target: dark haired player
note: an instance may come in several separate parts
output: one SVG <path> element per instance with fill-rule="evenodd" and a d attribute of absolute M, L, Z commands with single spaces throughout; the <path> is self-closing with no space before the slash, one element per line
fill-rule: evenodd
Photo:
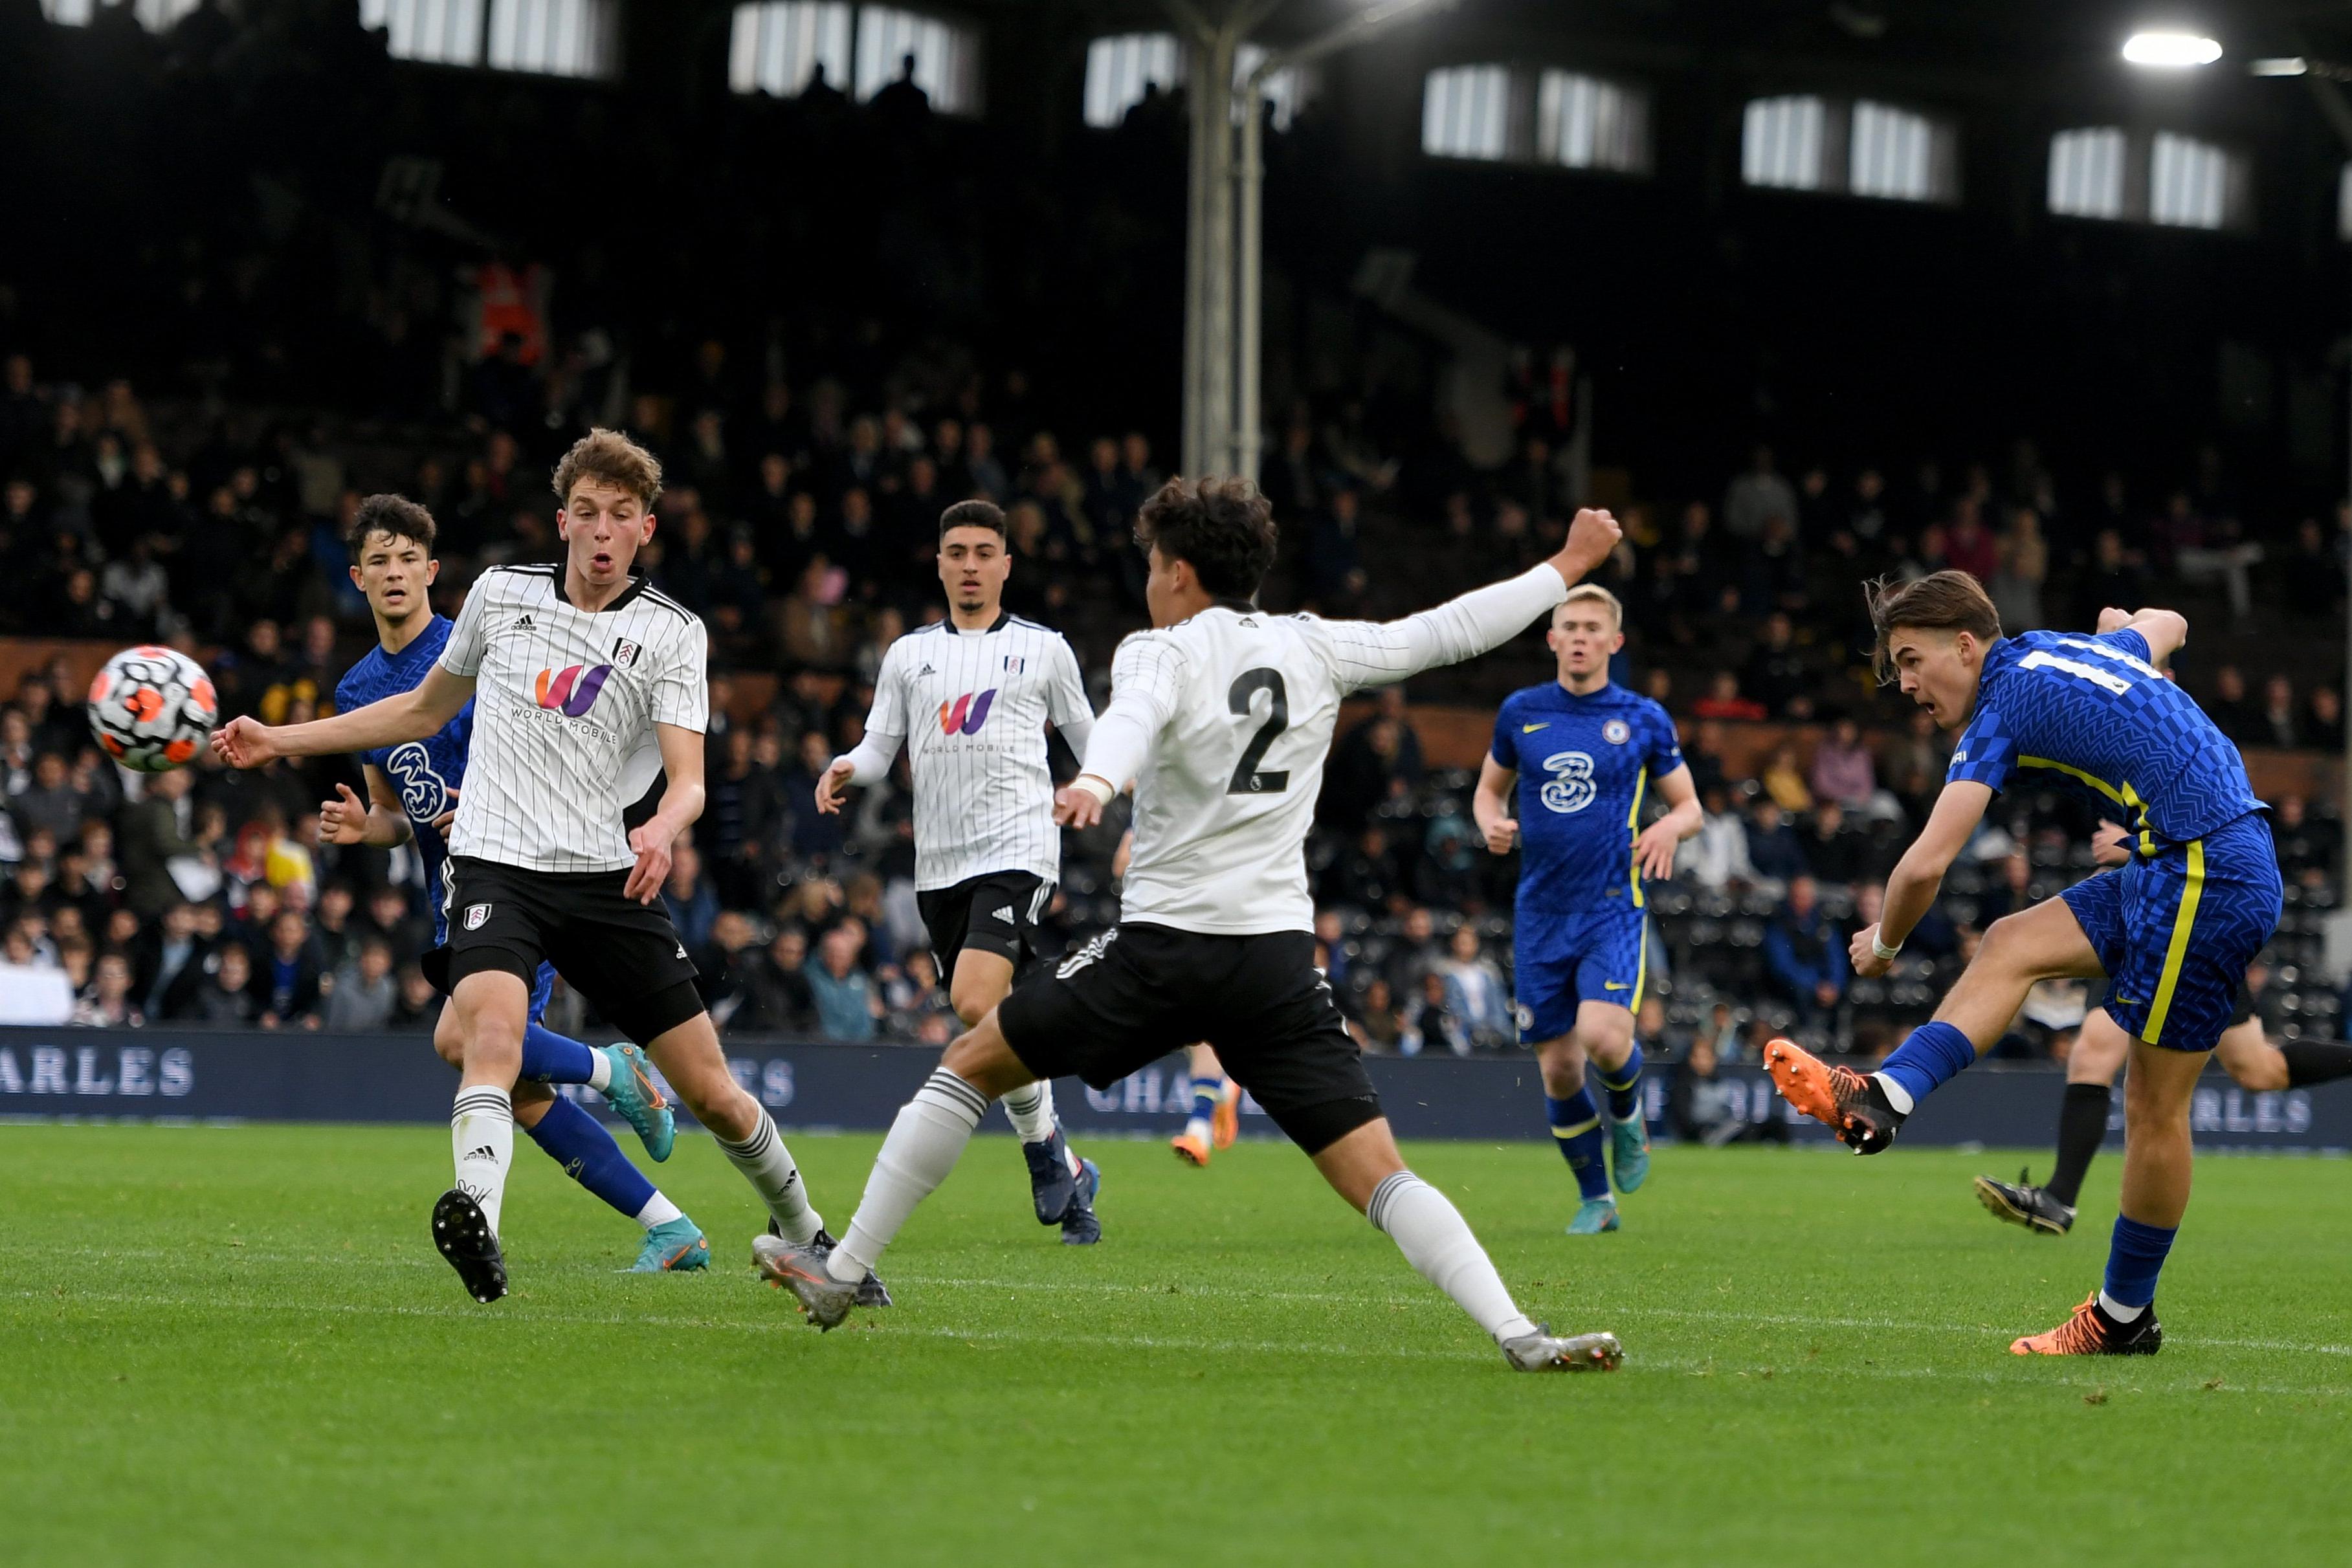
<path fill-rule="evenodd" d="M 658 897 L 670 868 L 672 845 L 703 809 L 707 632 L 698 618 L 629 570 L 655 528 L 661 470 L 650 454 L 614 431 L 597 429 L 577 442 L 554 471 L 566 559 L 552 566 L 493 567 L 473 586 L 439 655 L 415 689 L 326 719 L 273 728 L 242 717 L 215 733 L 214 747 L 233 767 L 256 768 L 277 757 L 368 750 L 426 739 L 457 717 L 479 688 L 480 699 L 444 880 L 449 943 L 432 956 L 457 1016 L 465 1061 L 451 1123 L 456 1183 L 434 1206 L 433 1239 L 473 1297 L 487 1303 L 508 1291 L 499 1228 L 531 986 L 546 960 L 626 1037 L 639 1043 L 763 1201 L 781 1231 L 823 1250 L 829 1240 L 768 1113 L 735 1082 L 693 982 L 696 972 Z M 667 784 L 655 814 L 633 831 L 624 821 L 628 760 L 647 743 L 657 747 Z"/>
<path fill-rule="evenodd" d="M 586 1083 L 599 1092 L 633 1124 L 656 1161 L 667 1159 L 673 1138 L 673 1119 L 634 1044 L 595 1050 L 548 1030 L 541 1021 L 555 976 L 551 965 L 541 964 L 532 987 L 514 1107 L 515 1120 L 575 1181 L 646 1229 L 635 1272 L 707 1268 L 710 1251 L 701 1231 L 624 1155 L 602 1124 L 575 1104 L 547 1091 L 548 1082 Z M 362 500 L 350 529 L 351 578 L 369 602 L 379 642 L 340 681 L 334 697 L 341 711 L 415 688 L 447 643 L 452 622 L 431 611 L 428 590 L 437 573 L 435 522 L 424 507 L 396 496 L 376 495 Z M 368 802 L 342 785 L 320 808 L 321 836 L 332 842 L 388 847 L 410 841 L 424 862 L 438 945 L 447 941 L 442 888 L 446 852 L 444 837 L 461 789 L 475 717 L 470 700 L 443 727 L 426 738 L 361 752 Z M 435 1049 L 454 1066 L 463 1066 L 462 1042 L 454 1009 L 445 1005 L 435 1031 Z"/>
<path fill-rule="evenodd" d="M 814 789 L 820 813 L 838 812 L 844 787 L 868 785 L 886 778 L 904 745 L 913 778 L 918 902 L 953 1009 L 969 1029 L 1004 997 L 1035 952 L 1034 929 L 1059 881 L 1061 836 L 1055 821 L 1045 727 L 1050 723 L 1081 756 L 1095 720 L 1076 656 L 1061 634 L 1001 608 L 1011 568 L 1003 511 L 986 500 L 965 500 L 948 507 L 941 517 L 938 571 L 948 598 L 949 619 L 898 638 L 885 653 L 861 743 L 828 766 Z M 1034 1211 L 1041 1225 L 1060 1225 L 1066 1244 L 1092 1245 L 1102 1232 L 1092 1205 L 1101 1181 L 1096 1166 L 1075 1155 L 1055 1119 L 1049 1082 L 1019 1086 L 1002 1096 L 1030 1170 Z"/>
<path fill-rule="evenodd" d="M 1477 655 L 1520 632 L 1611 552 L 1620 530 L 1605 512 L 1579 513 L 1565 549 L 1541 567 L 1387 625 L 1267 614 L 1254 601 L 1276 550 L 1270 507 L 1245 480 L 1172 481 L 1141 508 L 1137 537 L 1150 553 L 1147 597 L 1154 629 L 1128 638 L 1116 657 L 1112 704 L 1096 723 L 1078 779 L 1056 797 L 1056 819 L 1087 827 L 1129 779 L 1136 787 L 1135 841 L 1118 926 L 1025 982 L 957 1041 L 888 1133 L 854 1221 L 833 1255 L 760 1237 L 753 1246 L 763 1272 L 793 1290 L 814 1324 L 836 1325 L 855 1302 L 856 1281 L 955 1164 L 992 1097 L 1068 1071 L 1101 1089 L 1178 1047 L 1202 1040 L 1347 1200 L 1393 1239 L 1409 1261 L 1492 1334 L 1512 1367 L 1524 1371 L 1613 1368 L 1622 1354 L 1613 1335 L 1554 1336 L 1521 1313 L 1461 1215 L 1443 1195 L 1406 1169 L 1327 980 L 1317 971 L 1304 845 L 1341 700 L 1350 693 Z"/>
<path fill-rule="evenodd" d="M 2035 631 L 2003 639 L 1994 605 L 1970 575 L 1948 570 L 1869 590 L 1878 664 L 1945 729 L 1960 731 L 1945 786 L 1919 837 L 1888 879 L 1883 919 L 1853 939 L 1855 973 L 1884 975 L 1997 793 L 2020 776 L 2084 785 L 2128 815 L 2130 862 L 2088 878 L 2055 898 L 1997 920 L 1937 1010 L 1869 1076 L 1825 1064 L 1784 1040 L 1768 1045 L 1765 1062 L 1782 1095 L 1864 1155 L 1884 1151 L 1915 1105 L 1997 1040 L 2040 979 L 2105 976 L 2108 1012 L 2131 1037 L 2122 1194 L 2104 1283 L 2059 1327 L 2013 1342 L 2014 1354 L 2154 1354 L 2163 1337 L 2153 1305 L 2158 1279 L 2187 1206 L 2192 1175 L 2189 1112 L 2193 1087 L 2229 1019 L 2246 967 L 2274 932 L 2284 896 L 2273 839 L 2236 747 L 2158 667 L 2187 638 L 2186 619 L 2166 609 L 2104 610 L 2096 635 Z"/>

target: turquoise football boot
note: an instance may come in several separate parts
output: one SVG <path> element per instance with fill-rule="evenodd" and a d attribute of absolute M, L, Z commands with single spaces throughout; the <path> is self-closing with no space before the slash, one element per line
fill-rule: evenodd
<path fill-rule="evenodd" d="M 653 1081 L 641 1050 L 633 1043 L 622 1042 L 599 1049 L 610 1066 L 609 1082 L 601 1092 L 611 1108 L 626 1121 L 640 1137 L 649 1156 L 657 1163 L 666 1161 L 674 1149 L 675 1119 L 663 1094 Z"/>
<path fill-rule="evenodd" d="M 629 1272 L 690 1271 L 709 1269 L 711 1251 L 702 1231 L 688 1218 L 682 1217 L 656 1226 L 647 1231 L 639 1254 Z"/>
<path fill-rule="evenodd" d="M 1613 1123 L 1611 1131 L 1611 1162 L 1614 1184 L 1619 1192 L 1631 1195 L 1645 1182 L 1650 1167 L 1650 1146 L 1645 1120 L 1638 1113 L 1625 1120 Z"/>
<path fill-rule="evenodd" d="M 1618 1230 L 1622 1225 L 1614 1198 L 1603 1197 L 1585 1199 L 1566 1228 L 1569 1235 L 1593 1235 Z"/>

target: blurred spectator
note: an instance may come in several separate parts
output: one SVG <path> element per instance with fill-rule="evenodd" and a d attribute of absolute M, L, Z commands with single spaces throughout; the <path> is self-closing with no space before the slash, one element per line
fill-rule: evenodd
<path fill-rule="evenodd" d="M 1733 479 L 1727 487 L 1721 509 L 1724 530 L 1736 540 L 1748 541 L 1761 538 L 1768 519 L 1776 516 L 1794 522 L 1800 513 L 1796 493 L 1778 468 L 1771 447 L 1759 443 L 1752 450 L 1749 467 Z"/>
<path fill-rule="evenodd" d="M 755 1014 L 745 1019 L 746 1026 L 781 1032 L 795 1032 L 814 1027 L 815 1009 L 814 994 L 807 972 L 807 934 L 796 925 L 781 927 L 771 941 L 754 982 Z"/>
<path fill-rule="evenodd" d="M 929 952 L 919 949 L 908 953 L 901 968 L 883 986 L 887 1026 L 893 1037 L 930 1044 L 946 1045 L 957 1030 L 957 1023 Z"/>
<path fill-rule="evenodd" d="M 1796 642 L 1793 621 L 1785 611 L 1774 611 L 1766 621 L 1763 637 L 1749 657 L 1739 681 L 1738 691 L 1764 706 L 1772 716 L 1806 717 L 1810 707 L 1811 674 Z"/>
<path fill-rule="evenodd" d="M 1765 705 L 1742 695 L 1739 678 L 1729 671 L 1718 670 L 1711 678 L 1707 694 L 1694 704 L 1693 711 L 1700 719 L 1759 721 L 1769 716 Z"/>
<path fill-rule="evenodd" d="M 2257 744 L 2292 749 L 2299 744 L 2298 721 L 2292 682 L 2284 674 L 2273 674 L 2265 682 L 2263 706 L 2255 734 Z"/>
<path fill-rule="evenodd" d="M 1457 1021 L 1471 1049 L 1504 1051 L 1517 1044 L 1517 1028 L 1510 992 L 1497 966 L 1483 955 L 1478 932 L 1466 921 L 1449 938 L 1450 961 L 1446 966 L 1446 1014 Z"/>
<path fill-rule="evenodd" d="M 1759 779 L 1767 795 L 1787 813 L 1794 814 L 1811 810 L 1813 802 L 1793 744 L 1784 744 L 1774 750 Z"/>
<path fill-rule="evenodd" d="M 1842 1001 L 1849 974 L 1845 936 L 1820 908 L 1814 879 L 1801 873 L 1789 881 L 1784 909 L 1766 929 L 1763 953 L 1773 989 L 1792 1006 L 1801 1027 L 1821 1023 Z"/>
<path fill-rule="evenodd" d="M 2224 664 L 2216 670 L 2213 694 L 2203 705 L 2208 715 L 2228 738 L 2242 747 L 2259 743 L 2260 716 L 2250 700 L 2243 676 L 2235 665 Z"/>
<path fill-rule="evenodd" d="M 320 1000 L 327 987 L 310 942 L 307 918 L 289 908 L 275 915 L 268 925 L 268 946 L 253 975 L 254 996 L 263 1028 L 293 1027 L 314 1030 L 321 1026 Z"/>
<path fill-rule="evenodd" d="M 255 977 L 247 949 L 240 944 L 230 943 L 221 946 L 214 956 L 212 971 L 199 988 L 188 1018 L 199 1023 L 250 1025 L 258 1019 L 262 1009 L 253 993 Z"/>
<path fill-rule="evenodd" d="M 1820 883 L 1846 887 L 1866 879 L 1871 874 L 1872 858 L 1868 837 L 1846 822 L 1843 809 L 1835 800 L 1823 800 L 1813 811 L 1810 830 L 1800 837 L 1802 854 L 1809 871 Z"/>
<path fill-rule="evenodd" d="M 2011 635 L 2046 625 L 2042 592 L 2049 571 L 2049 548 L 2042 534 L 2040 517 L 2030 506 L 2018 507 L 1999 542 L 1999 569 L 1987 585 L 1994 601 L 2004 633 Z"/>
<path fill-rule="evenodd" d="M 77 1003 L 70 1020 L 74 1026 L 119 1028 L 142 1026 L 146 1020 L 131 998 L 132 977 L 129 960 L 120 953 L 107 953 L 97 957 L 91 984 Z"/>
<path fill-rule="evenodd" d="M 1335 747 L 1327 766 L 1318 817 L 1325 824 L 1342 832 L 1359 831 L 1369 816 L 1387 802 L 1407 800 L 1423 776 L 1421 744 L 1409 721 L 1402 690 L 1393 685 L 1380 689 L 1375 713 L 1349 730 Z"/>
<path fill-rule="evenodd" d="M 410 964 L 399 969 L 397 997 L 386 1027 L 398 1032 L 429 1030 L 436 1026 L 444 1000 L 417 965 Z"/>
<path fill-rule="evenodd" d="M 2347 737 L 2341 697 L 2335 687 L 2324 685 L 2313 687 L 2298 731 L 2301 744 L 2308 748 L 2334 753 L 2344 751 Z"/>
<path fill-rule="evenodd" d="M 672 868 L 661 898 L 689 956 L 700 966 L 708 956 L 713 925 L 721 909 L 714 888 L 703 878 L 701 856 L 691 842 L 683 837 L 673 846 Z"/>
<path fill-rule="evenodd" d="M 828 930 L 819 940 L 817 964 L 803 970 L 814 1005 L 819 1032 L 827 1039 L 845 1040 L 872 1040 L 883 1011 L 882 999 L 871 976 L 856 967 L 863 935 L 853 923 L 845 922 Z"/>
<path fill-rule="evenodd" d="M 1429 1051 L 1467 1056 L 1473 1046 L 1466 1022 L 1453 1009 L 1448 977 L 1434 968 L 1424 975 L 1419 986 L 1402 1009 L 1403 1030 L 1400 1039 L 1400 1051 L 1408 1056 Z"/>
<path fill-rule="evenodd" d="M 198 931 L 196 909 L 184 900 L 167 906 L 159 920 L 144 932 L 133 948 L 133 994 L 143 1015 L 155 1020 L 174 1019 L 186 1016 L 203 979 L 208 946 Z"/>
<path fill-rule="evenodd" d="M 1747 827 L 1748 859 L 1758 881 L 1777 887 L 1804 874 L 1807 869 L 1801 843 L 1779 804 L 1768 796 L 1759 798 L 1750 807 Z"/>
<path fill-rule="evenodd" d="M 1351 1019 L 1360 1046 L 1367 1051 L 1376 1054 L 1397 1054 L 1406 1029 L 1386 979 L 1374 976 L 1368 981 L 1351 1010 Z"/>
<path fill-rule="evenodd" d="M 1862 737 L 1858 724 L 1850 717 L 1841 717 L 1832 724 L 1830 733 L 1816 744 L 1810 771 L 1811 790 L 1817 797 L 1858 811 L 1873 809 L 1878 793 L 1874 754 Z M 1891 808 L 1895 805 L 1889 797 L 1885 805 Z"/>
<path fill-rule="evenodd" d="M 324 1016 L 325 1027 L 335 1031 L 369 1032 L 388 1028 L 399 1000 L 399 988 L 394 975 L 393 955 L 389 945 L 377 936 L 362 941 L 354 962 L 337 972 Z"/>
<path fill-rule="evenodd" d="M 1734 883 L 1754 882 L 1757 873 L 1749 859 L 1748 829 L 1740 816 L 1729 808 L 1720 788 L 1707 789 L 1703 798 L 1705 812 L 1700 831 L 1685 841 L 1678 852 L 1677 875 L 1687 875 L 1705 888 L 1718 892 Z"/>

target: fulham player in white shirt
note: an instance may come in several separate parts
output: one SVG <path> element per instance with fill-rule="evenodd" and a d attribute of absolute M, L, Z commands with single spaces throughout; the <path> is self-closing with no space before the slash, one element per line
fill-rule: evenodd
<path fill-rule="evenodd" d="M 1580 512 L 1564 549 L 1542 566 L 1394 623 L 1267 615 L 1254 601 L 1277 542 L 1269 505 L 1245 480 L 1171 481 L 1141 509 L 1137 536 L 1149 553 L 1147 597 L 1155 630 L 1128 638 L 1115 660 L 1112 703 L 1094 726 L 1079 779 L 1057 797 L 1057 817 L 1083 827 L 1131 779 L 1136 789 L 1135 841 L 1118 926 L 1019 988 L 951 1048 L 888 1133 L 851 1227 L 832 1253 L 765 1238 L 754 1245 L 763 1273 L 793 1290 L 813 1323 L 829 1328 L 847 1315 L 862 1278 L 916 1207 L 950 1172 L 991 1097 L 1066 1071 L 1104 1088 L 1175 1048 L 1202 1040 L 1346 1200 L 1391 1237 L 1417 1270 L 1454 1299 L 1523 1371 L 1613 1369 L 1622 1353 L 1612 1334 L 1555 1335 L 1523 1314 L 1451 1201 L 1406 1168 L 1327 981 L 1313 967 L 1313 915 L 1303 849 L 1341 700 L 1351 693 L 1479 655 L 1543 618 L 1613 549 L 1621 531 L 1605 512 Z"/>
<path fill-rule="evenodd" d="M 428 956 L 427 970 L 449 992 L 463 1038 L 462 1080 L 452 1117 L 456 1182 L 434 1207 L 433 1238 L 472 1296 L 487 1303 L 507 1293 L 499 1218 L 513 1142 L 512 1104 L 533 977 L 542 958 L 647 1053 L 764 1201 L 778 1232 L 824 1252 L 832 1244 L 767 1112 L 735 1082 L 693 982 L 696 972 L 658 897 L 670 869 L 672 844 L 703 810 L 707 632 L 698 618 L 630 572 L 637 551 L 654 534 L 661 470 L 652 455 L 620 434 L 598 429 L 576 443 L 553 475 L 566 559 L 559 565 L 490 568 L 472 588 L 436 664 L 415 688 L 322 720 L 272 728 L 241 717 L 215 733 L 213 745 L 232 766 L 253 768 L 277 758 L 362 751 L 428 737 L 476 698 L 472 751 L 449 841 L 444 894 L 448 943 Z M 653 818 L 629 831 L 627 764 L 648 743 L 657 746 L 667 785 Z M 879 1282 L 865 1283 L 866 1297 L 881 1305 Z"/>
<path fill-rule="evenodd" d="M 918 900 L 940 973 L 949 980 L 950 1004 L 965 1026 L 976 1025 L 1007 994 L 1035 956 L 1035 926 L 1060 880 L 1061 830 L 1055 822 L 1045 727 L 1050 723 L 1082 757 L 1095 719 L 1075 654 L 1061 633 L 1003 611 L 1003 592 L 1011 570 L 1003 512 L 990 501 L 974 499 L 950 506 L 941 517 L 938 570 L 948 596 L 949 619 L 897 639 L 884 655 L 862 741 L 852 752 L 833 760 L 817 783 L 814 804 L 823 814 L 840 810 L 844 787 L 869 785 L 887 777 L 903 745 L 912 773 Z M 1049 1082 L 1011 1088 L 1002 1097 L 1028 1165 L 1038 1222 L 1061 1226 L 1065 1244 L 1092 1245 L 1102 1234 L 1092 1203 L 1101 1180 L 1096 1165 L 1074 1155 L 1055 1116 Z"/>

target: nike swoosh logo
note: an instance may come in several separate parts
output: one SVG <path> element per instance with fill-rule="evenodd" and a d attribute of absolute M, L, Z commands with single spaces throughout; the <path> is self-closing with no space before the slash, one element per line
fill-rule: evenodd
<path fill-rule="evenodd" d="M 1629 989 L 1630 986 L 1626 983 L 1612 982 L 1604 982 L 1604 990 L 1615 990 Z"/>
<path fill-rule="evenodd" d="M 1523 725 L 1522 729 L 1523 733 L 1532 733 L 1549 727 L 1548 722 L 1544 723 Z"/>

